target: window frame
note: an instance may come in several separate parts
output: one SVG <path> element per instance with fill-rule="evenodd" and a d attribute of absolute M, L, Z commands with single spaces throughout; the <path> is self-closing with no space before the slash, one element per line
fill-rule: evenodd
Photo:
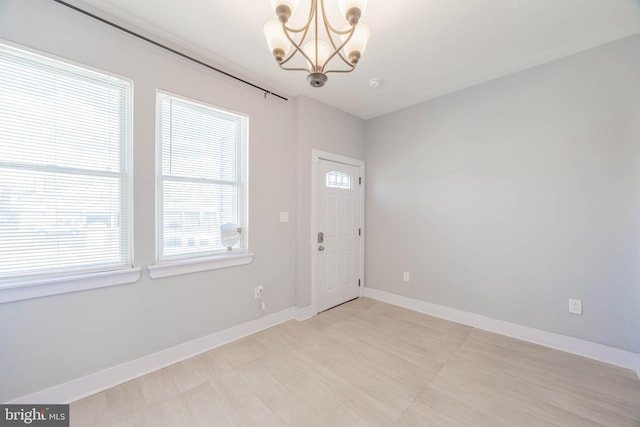
<path fill-rule="evenodd" d="M 326 173 L 325 178 L 325 184 L 326 188 L 336 189 L 341 190 L 351 190 L 353 183 L 353 177 L 340 171 L 334 170 Z M 336 181 L 332 183 L 332 177 Z"/>
<path fill-rule="evenodd" d="M 156 242 L 156 263 L 148 267 L 149 276 L 153 279 L 248 264 L 253 261 L 253 254 L 249 250 L 249 132 L 249 116 L 202 100 L 192 98 L 161 89 L 156 89 L 156 139 L 155 143 L 156 163 L 156 198 L 155 211 L 156 226 L 155 230 Z M 186 255 L 163 258 L 161 254 L 164 236 L 164 222 L 163 199 L 164 179 L 162 167 L 162 125 L 161 121 L 162 107 L 162 97 L 166 97 L 224 114 L 228 114 L 243 119 L 242 130 L 243 138 L 240 145 L 240 178 L 238 182 L 238 209 L 242 211 L 238 213 L 240 220 L 238 226 L 242 228 L 243 247 L 230 251 L 218 250 L 207 253 Z M 199 182 L 199 178 L 187 179 L 180 178 L 185 182 Z"/>
<path fill-rule="evenodd" d="M 20 53 L 42 58 L 45 60 L 61 64 L 68 69 L 75 68 L 92 73 L 96 73 L 125 82 L 128 87 L 127 93 L 126 110 L 121 114 L 126 114 L 127 123 L 126 130 L 120 133 L 127 140 L 120 147 L 121 158 L 120 187 L 120 215 L 123 215 L 124 204 L 128 204 L 128 217 L 126 230 L 120 230 L 120 245 L 128 244 L 128 259 L 121 265 L 107 265 L 103 268 L 92 268 L 62 271 L 37 273 L 33 275 L 24 275 L 0 280 L 0 303 L 4 303 L 105 287 L 134 283 L 140 279 L 141 269 L 134 267 L 133 222 L 133 108 L 134 84 L 132 80 L 114 73 L 52 54 L 11 42 L 0 38 L 0 45 L 3 49 L 20 51 Z M 77 79 L 88 78 L 78 73 Z M 125 234 L 129 239 L 125 242 L 122 238 Z"/>

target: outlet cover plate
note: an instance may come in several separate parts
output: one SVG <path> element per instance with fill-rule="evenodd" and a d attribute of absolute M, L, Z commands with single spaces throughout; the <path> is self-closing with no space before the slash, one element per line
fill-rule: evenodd
<path fill-rule="evenodd" d="M 573 314 L 582 315 L 582 302 L 581 300 L 573 299 L 569 299 L 569 313 Z"/>

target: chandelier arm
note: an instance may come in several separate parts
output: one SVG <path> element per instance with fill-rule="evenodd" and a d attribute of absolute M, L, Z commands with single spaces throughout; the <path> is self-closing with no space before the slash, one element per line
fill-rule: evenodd
<path fill-rule="evenodd" d="M 308 18 L 306 24 L 298 29 L 292 28 L 286 25 L 286 23 L 282 23 L 284 33 L 288 40 L 294 47 L 294 51 L 287 58 L 280 62 L 281 68 L 291 70 L 301 70 L 311 72 L 315 71 L 315 65 L 317 61 L 312 61 L 310 57 L 305 53 L 301 46 L 304 42 L 306 38 L 314 16 L 317 18 L 317 0 L 312 0 Z M 281 66 L 285 64 L 295 56 L 299 51 L 307 61 L 307 62 L 313 65 L 311 70 L 307 68 L 285 68 Z M 300 38 L 300 42 L 298 43 L 291 37 L 290 32 L 297 33 L 303 33 Z M 317 21 L 316 23 L 316 33 L 317 31 Z"/>
<path fill-rule="evenodd" d="M 355 68 L 350 62 L 346 60 L 340 51 L 340 49 L 338 49 L 333 52 L 328 58 L 322 68 L 320 72 L 325 73 L 325 74 L 330 71 L 325 71 L 325 68 L 329 63 L 336 55 L 345 62 L 345 64 L 352 68 L 349 70 L 344 70 L 347 72 L 351 71 Z"/>
<path fill-rule="evenodd" d="M 287 70 L 303 70 L 309 72 L 313 72 L 307 68 L 289 68 L 282 66 L 284 65 L 298 52 L 296 51 L 291 54 L 284 60 L 279 63 L 280 68 Z"/>
<path fill-rule="evenodd" d="M 351 25 L 351 28 L 346 30 L 339 30 L 334 28 L 329 21 L 325 12 L 324 1 L 325 0 L 320 0 L 323 19 L 327 32 L 328 34 L 330 30 L 334 33 L 342 35 L 342 34 L 346 34 L 350 32 L 353 32 L 353 29 L 354 25 Z"/>
<path fill-rule="evenodd" d="M 309 11 L 309 15 L 306 22 L 302 27 L 298 28 L 293 28 L 286 25 L 286 23 L 283 23 L 283 28 L 286 32 L 287 30 L 294 33 L 299 33 L 304 31 L 303 37 L 302 38 L 304 39 L 312 21 L 314 13 L 314 6 L 315 0 L 313 0 Z"/>
<path fill-rule="evenodd" d="M 345 30 L 338 30 L 332 27 L 330 23 L 328 23 L 328 27 L 330 28 L 332 32 L 341 35 L 346 34 L 352 31 L 351 27 Z"/>
<path fill-rule="evenodd" d="M 279 64 L 281 69 L 289 71 L 301 71 L 310 72 L 308 69 L 304 68 L 291 68 L 282 66 L 282 64 Z"/>
<path fill-rule="evenodd" d="M 334 70 L 330 70 L 324 71 L 323 70 L 324 74 L 333 73 L 348 73 L 353 71 L 357 67 L 354 65 L 350 65 L 350 69 L 346 69 L 340 70 L 338 69 Z"/>
<path fill-rule="evenodd" d="M 296 29 L 288 26 L 285 24 L 283 24 L 284 29 L 286 29 L 286 31 L 293 33 L 299 33 L 304 31 L 305 33 L 305 35 L 309 27 L 306 25 L 302 27 Z"/>
<path fill-rule="evenodd" d="M 335 31 L 331 26 L 330 22 L 328 20 L 324 11 L 324 5 L 322 2 L 323 9 L 322 14 L 323 12 L 323 21 L 326 33 L 332 46 L 334 50 L 337 50 L 336 44 L 334 41 L 332 32 L 338 34 L 345 34 L 350 33 L 347 39 L 340 47 L 340 49 L 350 40 L 353 35 L 355 31 L 355 26 L 352 25 L 349 31 L 339 32 Z"/>
<path fill-rule="evenodd" d="M 331 25 L 327 17 L 325 10 L 324 4 L 324 0 L 320 0 L 321 9 L 322 13 L 324 28 L 330 43 L 334 51 L 327 59 L 321 70 L 323 71 L 325 67 L 329 63 L 339 50 L 336 46 L 336 44 L 333 38 L 332 31 L 336 32 Z M 354 32 L 354 28 L 352 25 L 351 32 L 349 39 L 350 39 Z M 340 47 L 344 46 L 344 44 Z"/>
<path fill-rule="evenodd" d="M 332 54 L 328 57 L 323 66 L 321 72 L 324 72 L 325 68 L 336 55 L 348 66 L 352 68 L 348 71 L 354 70 L 350 61 L 345 58 L 341 52 L 344 47 L 352 38 L 357 24 L 351 24 L 350 28 L 346 30 L 338 30 L 334 28 L 329 21 L 326 12 L 325 14 L 324 0 L 320 0 L 321 9 L 323 18 L 323 22 L 327 35 L 332 47 L 334 50 Z M 334 35 L 343 35 L 345 34 L 349 34 L 347 38 L 338 46 L 334 40 Z"/>
<path fill-rule="evenodd" d="M 329 63 L 336 55 L 348 66 L 352 66 L 351 62 L 346 59 L 341 52 L 344 47 L 351 39 L 355 31 L 355 25 L 352 25 L 349 35 L 341 44 L 337 47 L 332 35 L 328 28 L 330 25 L 323 10 L 323 16 L 325 27 L 329 39 L 334 51 L 328 58 L 322 68 L 321 72 L 324 72 L 325 68 Z M 356 67 L 352 67 L 349 71 L 351 71 Z M 347 32 L 343 32 L 343 34 L 347 34 Z"/>
<path fill-rule="evenodd" d="M 337 54 L 344 63 L 348 65 L 348 66 L 352 68 L 346 72 L 353 71 L 354 68 L 355 70 L 355 64 L 352 63 L 349 59 L 345 58 L 344 54 L 343 54 L 342 50 L 346 44 L 350 41 L 355 31 L 355 25 L 353 25 L 352 28 L 351 32 L 347 38 L 342 44 L 336 51 Z"/>
<path fill-rule="evenodd" d="M 355 69 L 355 65 L 350 62 L 344 55 L 341 51 L 341 48 L 337 53 L 341 60 L 351 68 L 350 72 L 351 71 L 354 69 Z"/>
<path fill-rule="evenodd" d="M 351 31 L 351 32 L 347 38 L 337 50 L 337 54 L 342 60 L 346 64 L 350 67 L 350 70 L 346 70 L 343 72 L 349 72 L 354 70 L 356 66 L 351 60 L 346 58 L 343 53 L 342 50 L 346 44 L 350 41 L 353 36 L 355 32 L 356 26 L 358 24 L 352 24 L 351 30 L 346 30 L 338 34 L 345 34 Z M 334 72 L 336 71 L 331 71 Z M 340 72 L 342 71 L 337 71 Z"/>
<path fill-rule="evenodd" d="M 315 61 L 312 62 L 312 68 L 314 72 L 321 72 L 324 67 L 324 63 L 320 70 L 318 70 L 319 60 L 319 51 L 318 46 L 319 40 L 318 35 L 319 37 L 318 30 L 318 17 L 317 0 L 312 0 L 312 5 L 315 12 L 314 16 L 314 20 L 315 52 Z M 323 0 L 320 0 L 321 6 L 322 8 L 324 5 Z"/>
<path fill-rule="evenodd" d="M 296 42 L 291 36 L 287 30 L 286 26 L 283 22 L 283 31 L 290 43 L 294 46 L 294 50 L 287 58 L 280 62 L 281 67 L 294 57 L 296 53 L 300 52 L 308 62 L 313 64 L 313 62 L 300 46 L 304 41 L 306 37 L 308 30 L 310 22 L 308 22 L 303 30 L 304 32 L 300 40 L 300 44 L 296 43 Z M 297 70 L 305 70 L 311 72 L 313 72 L 309 69 L 305 69 L 295 68 Z M 287 69 L 286 67 L 282 69 Z"/>

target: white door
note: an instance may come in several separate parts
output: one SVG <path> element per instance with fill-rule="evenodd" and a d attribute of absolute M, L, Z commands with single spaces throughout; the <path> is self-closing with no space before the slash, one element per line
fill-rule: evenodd
<path fill-rule="evenodd" d="M 360 197 L 360 167 L 319 159 L 318 163 L 317 192 L 317 234 L 313 243 L 317 249 L 317 291 L 318 311 L 322 311 L 358 297 L 360 293 L 361 250 Z"/>

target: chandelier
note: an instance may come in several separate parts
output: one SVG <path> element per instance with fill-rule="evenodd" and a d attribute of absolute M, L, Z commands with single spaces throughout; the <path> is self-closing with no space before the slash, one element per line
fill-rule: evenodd
<path fill-rule="evenodd" d="M 307 71 L 309 84 L 314 87 L 321 87 L 327 82 L 327 74 L 333 72 L 352 72 L 359 60 L 364 53 L 370 32 L 367 26 L 359 22 L 366 6 L 366 0 L 337 0 L 340 11 L 346 20 L 340 28 L 334 27 L 329 21 L 325 12 L 324 0 L 312 0 L 306 24 L 298 28 L 287 25 L 296 8 L 299 0 L 270 0 L 278 19 L 267 22 L 264 27 L 264 32 L 269 48 L 280 67 L 285 70 Z M 297 65 L 288 63 L 298 54 Z M 287 55 L 293 45 L 293 51 Z"/>

